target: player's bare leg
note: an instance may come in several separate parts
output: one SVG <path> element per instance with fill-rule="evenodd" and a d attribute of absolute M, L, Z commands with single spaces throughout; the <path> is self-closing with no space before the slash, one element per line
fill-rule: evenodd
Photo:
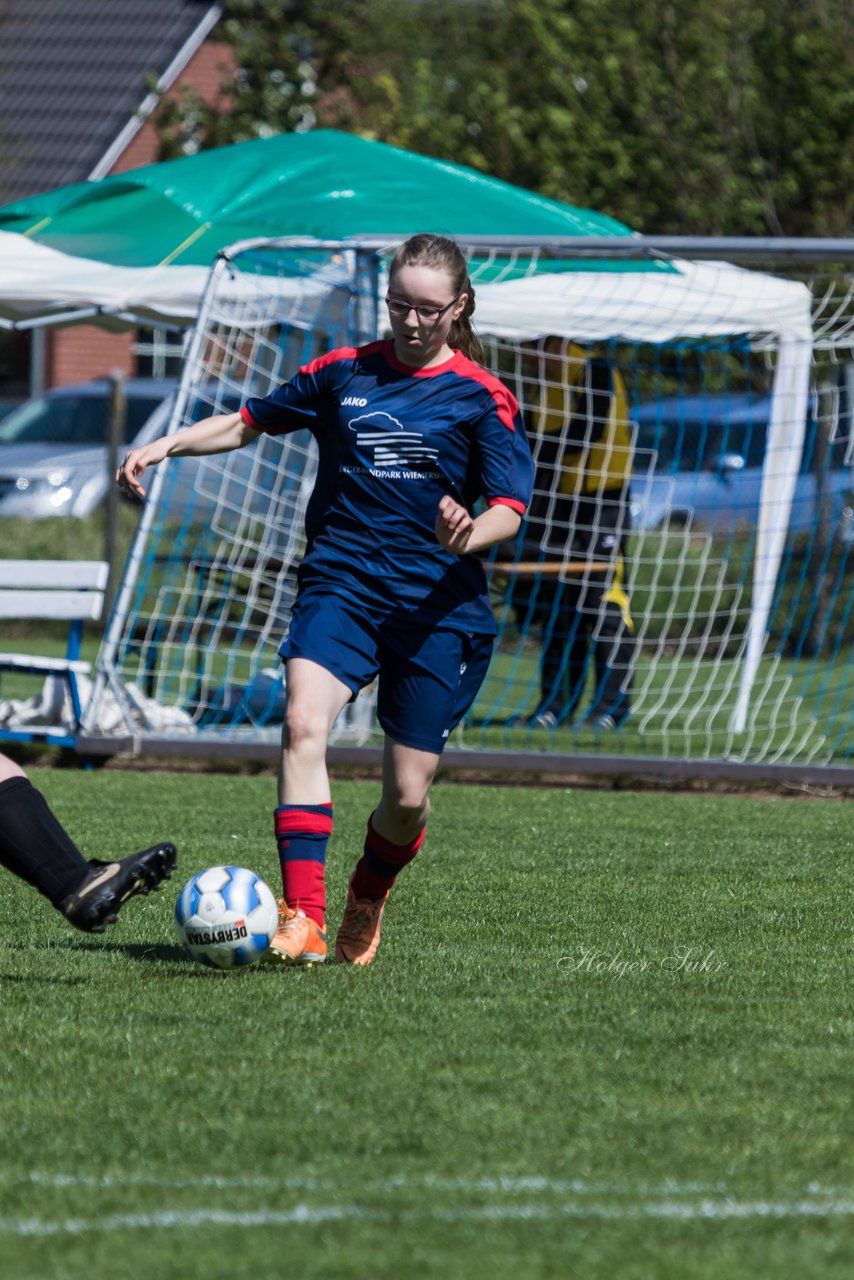
<path fill-rule="evenodd" d="M 13 761 L 0 752 L 0 783 L 16 778 L 26 778 L 24 770 Z"/>
<path fill-rule="evenodd" d="M 293 657 L 286 664 L 287 703 L 282 736 L 282 752 L 279 776 L 279 804 L 329 804 L 331 795 L 326 765 L 327 744 L 332 725 L 351 698 L 351 690 L 329 671 L 311 660 Z"/>
<path fill-rule="evenodd" d="M 429 808 L 429 792 L 440 758 L 438 754 L 402 745 L 387 738 L 384 753 L 382 798 L 375 812 L 371 815 L 365 853 L 351 878 L 344 915 L 336 940 L 336 961 L 365 966 L 374 960 L 380 939 L 382 914 L 392 886 L 400 870 L 411 861 L 422 845 Z"/>
<path fill-rule="evenodd" d="M 430 812 L 429 793 L 440 759 L 438 754 L 406 746 L 386 738 L 383 763 L 383 786 L 381 800 L 373 816 L 373 826 L 379 834 L 396 844 L 403 844 L 414 839 L 425 826 Z"/>

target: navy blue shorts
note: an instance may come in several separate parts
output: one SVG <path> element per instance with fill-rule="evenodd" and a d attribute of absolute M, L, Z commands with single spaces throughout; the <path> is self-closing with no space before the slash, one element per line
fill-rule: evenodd
<path fill-rule="evenodd" d="M 470 708 L 485 678 L 495 639 L 487 635 L 377 621 L 365 615 L 363 608 L 342 597 L 312 591 L 301 594 L 295 604 L 288 633 L 278 651 L 284 660 L 295 658 L 309 659 L 332 673 L 352 691 L 353 697 L 378 676 L 377 714 L 381 727 L 392 740 L 403 745 L 440 754 L 452 730 Z"/>

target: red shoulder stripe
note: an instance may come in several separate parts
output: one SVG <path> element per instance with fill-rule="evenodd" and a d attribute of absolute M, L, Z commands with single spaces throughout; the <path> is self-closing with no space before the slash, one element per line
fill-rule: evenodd
<path fill-rule="evenodd" d="M 510 390 L 496 377 L 477 363 L 462 357 L 457 370 L 460 376 L 469 378 L 484 387 L 492 397 L 500 421 L 511 431 L 515 431 L 515 419 L 519 409 L 518 403 Z"/>
<path fill-rule="evenodd" d="M 358 356 L 371 353 L 384 345 L 381 340 L 358 348 L 348 347 L 336 349 L 318 357 L 301 367 L 300 372 L 311 374 L 325 367 L 330 364 L 345 360 L 352 360 Z"/>
<path fill-rule="evenodd" d="M 354 358 L 357 353 L 357 348 L 342 348 L 334 350 L 314 359 L 300 368 L 300 372 L 311 374 L 333 363 Z"/>

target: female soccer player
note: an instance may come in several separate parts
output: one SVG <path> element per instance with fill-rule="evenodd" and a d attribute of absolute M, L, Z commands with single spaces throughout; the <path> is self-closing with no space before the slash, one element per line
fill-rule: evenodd
<path fill-rule="evenodd" d="M 238 413 L 215 416 L 128 453 L 116 477 L 126 492 L 145 496 L 139 480 L 146 468 L 170 456 L 203 455 L 236 449 L 256 439 L 259 432 L 279 434 L 309 427 L 318 443 L 320 468 L 306 518 L 307 544 L 289 630 L 279 652 L 286 664 L 287 703 L 276 827 L 284 894 L 271 958 L 306 966 L 326 959 L 324 863 L 334 817 L 325 760 L 329 731 L 344 706 L 378 675 L 378 719 L 386 735 L 381 800 L 369 819 L 363 855 L 353 873 L 335 950 L 338 962 L 368 965 L 377 953 L 383 909 L 397 875 L 422 846 L 429 809 L 429 790 L 447 737 L 472 704 L 486 673 L 496 630 L 479 553 L 515 535 L 532 492 L 533 464 L 517 404 L 509 390 L 476 362 L 482 351 L 470 324 L 476 301 L 463 254 L 453 240 L 423 233 L 404 242 L 391 262 L 387 302 L 392 337 L 357 349 L 337 349 L 303 367 L 294 378 L 265 398 L 251 398 Z"/>

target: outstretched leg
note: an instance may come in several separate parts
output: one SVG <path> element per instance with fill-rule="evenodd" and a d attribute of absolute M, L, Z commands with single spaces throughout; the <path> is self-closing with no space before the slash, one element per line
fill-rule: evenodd
<path fill-rule="evenodd" d="M 157 887 L 162 880 L 169 877 L 176 861 L 176 851 L 171 843 L 163 843 L 116 861 L 86 860 L 53 813 L 44 797 L 30 782 L 22 768 L 0 752 L 0 863 L 38 890 L 76 927 L 87 932 L 102 933 L 107 924 L 114 923 L 124 902 L 136 893 L 146 894 Z"/>

